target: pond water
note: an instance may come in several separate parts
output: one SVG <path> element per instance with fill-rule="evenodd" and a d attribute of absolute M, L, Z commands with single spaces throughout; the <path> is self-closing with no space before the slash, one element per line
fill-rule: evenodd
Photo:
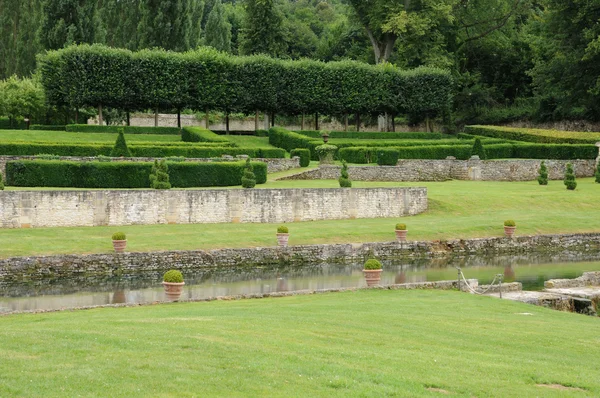
<path fill-rule="evenodd" d="M 496 274 L 503 274 L 505 282 L 517 281 L 523 283 L 523 290 L 542 290 L 544 281 L 550 279 L 579 277 L 584 271 L 600 271 L 600 253 L 581 256 L 553 256 L 531 255 L 486 257 L 472 256 L 450 259 L 413 259 L 401 262 L 384 262 L 384 270 L 382 274 L 382 284 L 448 280 L 457 279 L 457 267 L 461 268 L 466 278 L 479 279 L 480 284 L 490 283 Z M 17 311 L 58 309 L 121 303 L 146 303 L 166 300 L 161 283 L 162 272 L 121 276 L 91 277 L 79 276 L 67 279 L 50 279 L 21 282 L 0 282 L 0 313 Z M 199 299 L 231 295 L 366 286 L 362 273 L 362 264 L 320 264 L 300 267 L 212 268 L 197 270 L 183 270 L 186 283 L 182 299 Z"/>

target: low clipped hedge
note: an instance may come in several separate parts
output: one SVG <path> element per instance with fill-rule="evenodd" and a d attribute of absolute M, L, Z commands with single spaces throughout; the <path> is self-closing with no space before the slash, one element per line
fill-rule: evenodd
<path fill-rule="evenodd" d="M 187 142 L 231 142 L 226 138 L 224 138 L 213 132 L 204 128 L 200 127 L 186 127 L 182 129 L 182 141 Z"/>
<path fill-rule="evenodd" d="M 377 159 L 377 165 L 387 165 L 394 166 L 398 163 L 399 154 L 398 150 L 385 148 L 381 148 L 376 151 Z"/>
<path fill-rule="evenodd" d="M 285 158 L 285 151 L 277 148 L 247 148 L 216 146 L 212 142 L 207 145 L 196 145 L 177 143 L 154 143 L 146 145 L 129 144 L 128 147 L 133 157 L 164 157 L 179 156 L 191 158 L 212 158 L 224 155 L 247 155 L 253 158 Z M 0 142 L 0 155 L 36 155 L 41 153 L 62 156 L 96 156 L 100 155 L 109 156 L 113 147 L 113 143 L 90 143 L 82 144 L 18 142 L 4 143 Z"/>
<path fill-rule="evenodd" d="M 34 125 L 30 125 L 30 130 L 34 130 L 53 131 L 66 131 L 66 126 L 64 125 L 46 125 L 32 124 Z"/>
<path fill-rule="evenodd" d="M 536 159 L 555 159 L 559 160 L 582 159 L 594 159 L 597 154 L 597 149 L 594 145 L 584 144 L 545 144 L 523 143 L 488 144 L 484 146 L 489 159 L 508 159 L 513 158 Z M 420 146 L 388 148 L 359 147 L 343 148 L 338 151 L 339 158 L 349 163 L 364 164 L 378 162 L 378 152 L 385 149 L 397 151 L 400 159 L 444 159 L 449 156 L 464 160 L 469 159 L 471 155 L 472 145 L 435 145 L 431 146 Z"/>
<path fill-rule="evenodd" d="M 71 132 L 98 133 L 117 133 L 119 129 L 123 129 L 125 134 L 149 134 L 172 135 L 180 135 L 180 129 L 176 127 L 152 127 L 130 126 L 109 126 L 99 125 L 77 124 L 71 124 L 65 126 L 66 131 Z"/>
<path fill-rule="evenodd" d="M 468 134 L 497 138 L 519 141 L 533 142 L 538 143 L 549 143 L 553 144 L 566 143 L 574 144 L 593 143 L 600 141 L 600 133 L 576 132 L 552 130 L 523 128 L 514 128 L 495 126 L 476 126 L 466 126 L 463 131 Z"/>
<path fill-rule="evenodd" d="M 383 139 L 420 139 L 429 140 L 442 139 L 443 135 L 440 133 L 416 132 L 354 132 L 332 131 L 328 133 L 330 139 L 376 139 L 374 140 Z M 308 137 L 320 139 L 322 138 L 323 131 L 309 130 L 303 130 L 294 132 Z"/>
<path fill-rule="evenodd" d="M 150 184 L 149 177 L 153 163 L 149 162 L 79 162 L 44 160 L 34 160 L 32 161 L 15 161 L 7 162 L 6 169 L 7 184 L 12 186 L 41 187 L 105 188 L 148 188 Z M 218 162 L 194 163 L 168 162 L 169 179 L 172 186 L 177 188 L 223 186 L 235 186 L 240 185 L 245 162 Z M 258 184 L 264 184 L 267 179 L 267 165 L 262 162 L 252 162 L 255 175 Z"/>
<path fill-rule="evenodd" d="M 303 167 L 308 167 L 310 163 L 310 150 L 302 148 L 296 148 L 298 149 L 293 149 L 290 153 L 291 157 L 298 156 L 300 159 L 300 166 Z"/>

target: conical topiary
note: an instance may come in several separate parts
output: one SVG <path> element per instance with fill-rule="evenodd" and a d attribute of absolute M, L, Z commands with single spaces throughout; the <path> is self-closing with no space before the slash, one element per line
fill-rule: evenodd
<path fill-rule="evenodd" d="M 164 159 L 159 162 L 155 160 L 150 176 L 149 176 L 151 188 L 156 189 L 170 189 L 171 185 L 169 181 L 168 167 Z"/>
<path fill-rule="evenodd" d="M 346 187 L 350 188 L 352 186 L 352 182 L 349 178 L 348 168 L 346 162 L 344 161 L 343 160 L 342 165 L 341 174 L 338 180 L 339 182 L 340 187 Z"/>
<path fill-rule="evenodd" d="M 243 188 L 254 188 L 256 184 L 256 177 L 253 171 L 253 167 L 251 163 L 249 157 L 246 161 L 246 163 L 241 181 L 242 183 Z"/>
<path fill-rule="evenodd" d="M 127 146 L 124 135 L 123 130 L 124 129 L 120 129 L 118 137 L 112 150 L 110 156 L 115 157 L 131 157 L 131 154 Z"/>
<path fill-rule="evenodd" d="M 595 181 L 596 183 L 600 183 L 600 162 L 599 162 L 596 168 L 595 175 Z"/>
<path fill-rule="evenodd" d="M 539 185 L 548 185 L 548 170 L 546 166 L 544 161 L 542 161 L 540 167 L 538 171 L 539 175 L 537 179 Z"/>
<path fill-rule="evenodd" d="M 471 156 L 476 155 L 478 155 L 481 160 L 486 160 L 487 156 L 484 148 L 481 142 L 480 138 L 476 138 L 473 146 L 471 152 Z"/>
<path fill-rule="evenodd" d="M 565 175 L 564 179 L 564 183 L 567 189 L 569 190 L 573 190 L 576 188 L 577 184 L 575 180 L 575 176 L 572 164 L 567 162 Z"/>

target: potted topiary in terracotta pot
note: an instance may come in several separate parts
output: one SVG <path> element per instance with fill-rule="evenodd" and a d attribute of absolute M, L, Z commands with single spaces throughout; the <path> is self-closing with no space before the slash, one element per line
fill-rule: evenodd
<path fill-rule="evenodd" d="M 504 222 L 504 230 L 505 234 L 508 238 L 512 238 L 513 235 L 516 229 L 516 225 L 515 221 L 511 220 L 507 220 L 505 221 Z"/>
<path fill-rule="evenodd" d="M 117 232 L 112 235 L 112 241 L 115 252 L 119 253 L 124 252 L 125 248 L 126 248 L 127 242 L 125 233 L 121 232 Z"/>
<path fill-rule="evenodd" d="M 406 225 L 401 223 L 397 223 L 395 227 L 395 231 L 396 237 L 398 242 L 404 242 L 406 241 L 407 231 Z"/>
<path fill-rule="evenodd" d="M 169 270 L 164 274 L 163 279 L 163 285 L 167 299 L 171 301 L 177 301 L 180 297 L 182 293 L 185 283 L 181 272 L 177 270 Z"/>
<path fill-rule="evenodd" d="M 381 279 L 382 265 L 378 260 L 374 258 L 370 258 L 365 262 L 363 272 L 368 286 L 373 286 L 378 285 Z"/>
<path fill-rule="evenodd" d="M 288 228 L 285 226 L 279 226 L 277 229 L 277 235 L 278 245 L 281 247 L 287 247 L 289 238 Z"/>

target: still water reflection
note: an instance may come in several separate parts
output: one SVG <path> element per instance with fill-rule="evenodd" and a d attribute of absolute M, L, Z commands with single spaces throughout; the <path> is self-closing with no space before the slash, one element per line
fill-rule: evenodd
<path fill-rule="evenodd" d="M 456 266 L 461 267 L 466 277 L 479 279 L 480 283 L 489 283 L 497 273 L 503 273 L 505 281 L 521 281 L 525 290 L 540 290 L 545 280 L 556 278 L 574 278 L 586 271 L 600 271 L 600 253 L 581 257 L 552 257 L 535 255 L 486 257 L 473 256 L 456 259 L 421 259 L 395 263 L 391 262 L 385 263 L 382 275 L 382 284 L 404 283 L 455 279 L 457 275 Z M 67 308 L 120 303 L 145 303 L 166 300 L 160 283 L 162 272 L 132 275 L 96 277 L 79 277 L 33 281 L 0 281 L 0 313 L 16 311 Z M 362 264 L 320 264 L 311 266 L 295 267 L 226 268 L 222 269 L 182 270 L 187 282 L 181 299 L 197 299 L 231 295 L 366 286 L 362 273 Z"/>

